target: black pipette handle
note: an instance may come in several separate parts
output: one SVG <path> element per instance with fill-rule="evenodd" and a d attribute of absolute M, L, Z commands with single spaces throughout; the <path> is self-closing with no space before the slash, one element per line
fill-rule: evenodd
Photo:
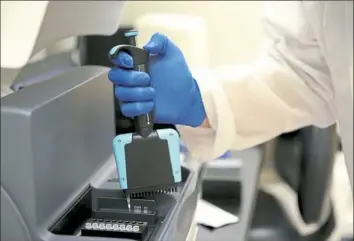
<path fill-rule="evenodd" d="M 129 45 L 119 45 L 113 48 L 112 49 L 109 54 L 109 57 L 112 63 L 114 63 L 114 61 L 117 57 L 120 51 L 124 51 L 131 55 L 133 59 L 134 65 L 134 70 L 148 73 L 148 65 L 149 55 L 144 49 L 136 47 L 136 42 L 135 38 L 137 35 L 137 31 L 132 30 L 125 32 L 125 36 L 129 38 Z M 147 138 L 153 131 L 153 110 L 152 112 L 142 115 L 135 117 L 134 120 L 136 132 L 144 138 Z"/>

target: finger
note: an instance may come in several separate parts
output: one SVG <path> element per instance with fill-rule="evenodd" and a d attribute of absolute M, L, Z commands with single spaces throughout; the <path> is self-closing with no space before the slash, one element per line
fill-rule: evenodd
<path fill-rule="evenodd" d="M 127 117 L 135 117 L 141 115 L 146 114 L 153 110 L 154 106 L 154 102 L 152 101 L 148 101 L 146 102 L 135 102 L 121 103 L 121 110 L 123 115 Z"/>
<path fill-rule="evenodd" d="M 164 35 L 160 33 L 157 33 L 153 35 L 150 40 L 144 47 L 144 49 L 150 53 L 150 54 L 161 55 L 165 54 L 166 48 L 167 50 L 167 45 L 169 41 L 167 37 Z"/>
<path fill-rule="evenodd" d="M 129 70 L 118 68 L 114 68 L 109 71 L 108 75 L 108 79 L 114 84 L 118 86 L 136 87 L 139 86 L 146 86 L 150 85 L 150 77 L 147 73 L 143 72 Z"/>
<path fill-rule="evenodd" d="M 113 63 L 115 65 L 119 67 L 126 68 L 130 69 L 133 68 L 134 62 L 132 57 L 127 53 L 123 51 L 120 51 L 116 57 L 115 59 L 111 59 L 111 60 Z"/>
<path fill-rule="evenodd" d="M 115 88 L 115 95 L 117 99 L 123 102 L 134 102 L 149 101 L 153 100 L 155 96 L 155 92 L 154 88 L 150 87 L 137 87 L 133 88 L 127 87 L 118 86 L 116 87 Z"/>

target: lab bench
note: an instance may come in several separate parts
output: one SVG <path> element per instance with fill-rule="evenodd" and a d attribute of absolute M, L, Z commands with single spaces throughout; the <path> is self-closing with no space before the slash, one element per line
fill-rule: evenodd
<path fill-rule="evenodd" d="M 247 232 L 250 226 L 257 193 L 257 186 L 260 174 L 262 159 L 262 149 L 257 147 L 241 151 L 231 151 L 231 158 L 211 161 L 203 166 L 202 187 L 202 198 L 223 209 L 239 217 L 239 222 L 213 230 L 202 226 L 198 227 L 197 241 L 212 241 L 216 240 L 231 241 L 245 241 L 247 236 Z"/>

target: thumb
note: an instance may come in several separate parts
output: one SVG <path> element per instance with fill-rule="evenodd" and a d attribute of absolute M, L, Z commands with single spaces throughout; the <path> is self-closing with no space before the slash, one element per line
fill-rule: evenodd
<path fill-rule="evenodd" d="M 151 38 L 149 42 L 144 46 L 144 49 L 151 54 L 158 55 L 164 55 L 166 52 L 167 46 L 169 41 L 167 37 L 164 35 L 160 33 L 155 33 Z"/>

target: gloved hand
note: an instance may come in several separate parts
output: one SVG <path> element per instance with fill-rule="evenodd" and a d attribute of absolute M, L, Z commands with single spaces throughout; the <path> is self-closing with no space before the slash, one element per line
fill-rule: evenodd
<path fill-rule="evenodd" d="M 133 66 L 133 60 L 131 56 L 124 52 L 119 53 L 115 63 L 118 66 L 109 71 L 108 78 L 115 86 L 115 94 L 120 102 L 122 114 L 128 117 L 133 117 L 147 113 L 154 109 L 154 122 L 157 123 L 187 125 L 193 127 L 197 127 L 201 125 L 206 117 L 206 115 L 198 85 L 192 76 L 181 50 L 171 41 L 165 36 L 157 32 L 143 48 L 150 54 L 149 75 L 145 73 L 130 70 Z"/>

